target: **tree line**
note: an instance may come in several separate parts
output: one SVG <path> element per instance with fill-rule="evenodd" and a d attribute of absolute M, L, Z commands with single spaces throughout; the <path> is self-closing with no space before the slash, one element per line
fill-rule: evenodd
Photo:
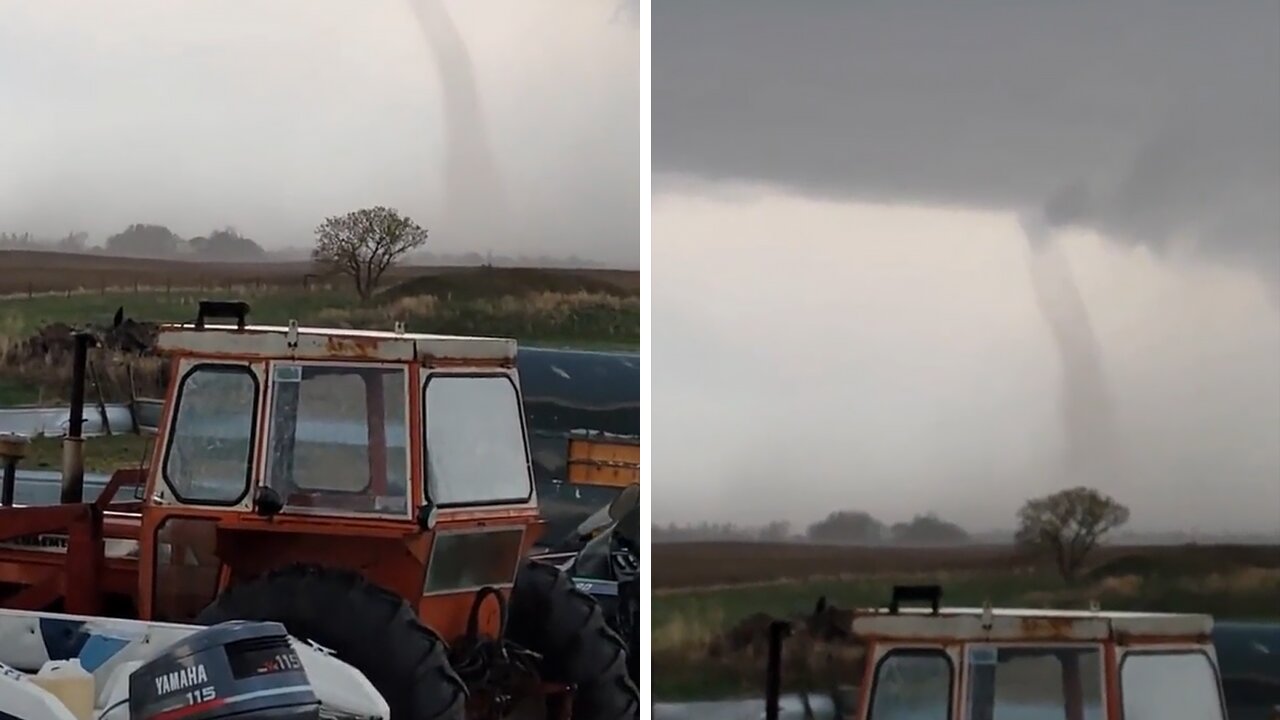
<path fill-rule="evenodd" d="M 72 232 L 60 238 L 41 238 L 28 233 L 0 233 L 0 249 L 19 250 L 41 250 L 77 253 L 102 252 L 113 255 L 165 259 L 184 258 L 217 261 L 253 261 L 265 258 L 267 253 L 260 244 L 231 227 L 216 229 L 205 235 L 185 239 L 164 225 L 136 223 L 108 237 L 101 247 L 89 246 L 87 232 Z"/>
<path fill-rule="evenodd" d="M 654 540 L 660 542 L 699 541 L 717 541 L 808 542 L 819 544 L 848 545 L 945 545 L 972 542 L 970 534 L 958 525 L 940 518 L 933 512 L 918 515 L 908 521 L 886 524 L 867 512 L 856 510 L 843 510 L 831 513 L 825 518 L 797 531 L 786 521 L 773 521 L 760 526 L 741 526 L 731 523 L 702 523 L 690 525 L 657 525 L 653 526 Z"/>
<path fill-rule="evenodd" d="M 745 527 L 726 522 L 679 526 L 673 524 L 652 526 L 653 542 L 712 541 L 810 542 L 814 544 L 864 546 L 889 545 L 912 546 L 951 546 L 970 543 L 973 539 L 969 532 L 931 512 L 915 516 L 910 521 L 887 524 L 862 510 L 837 510 L 796 534 L 786 521 L 774 521 L 763 526 Z M 1103 539 L 1129 520 L 1130 510 L 1114 499 L 1093 488 L 1075 487 L 1026 501 L 1017 512 L 1014 542 L 1029 553 L 1051 562 L 1064 579 L 1071 582 L 1078 577 L 1089 557 Z"/>

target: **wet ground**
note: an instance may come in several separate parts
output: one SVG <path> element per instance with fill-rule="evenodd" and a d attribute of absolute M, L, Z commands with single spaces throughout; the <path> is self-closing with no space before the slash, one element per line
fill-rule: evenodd
<path fill-rule="evenodd" d="M 681 703 L 655 703 L 653 707 L 653 720 L 763 720 L 765 716 L 765 704 L 762 698 L 736 700 Z M 813 716 L 806 716 L 799 696 L 783 696 L 779 704 L 779 720 L 835 720 L 834 709 L 830 698 L 810 696 L 810 703 L 813 712 Z"/>

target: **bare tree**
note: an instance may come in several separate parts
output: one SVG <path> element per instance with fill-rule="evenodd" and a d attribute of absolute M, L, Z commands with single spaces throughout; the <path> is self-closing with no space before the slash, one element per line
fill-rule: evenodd
<path fill-rule="evenodd" d="M 1071 583 L 1076 579 L 1086 559 L 1106 533 L 1126 523 L 1130 513 L 1129 509 L 1112 498 L 1092 488 L 1076 487 L 1047 496 L 1027 501 L 1019 512 L 1019 527 L 1016 539 L 1020 545 L 1036 551 L 1051 554 L 1063 579 Z"/>
<path fill-rule="evenodd" d="M 312 256 L 316 262 L 330 267 L 352 278 L 357 294 L 365 301 L 373 295 L 385 271 L 410 251 L 424 245 L 427 238 L 427 231 L 409 218 L 401 215 L 394 209 L 378 206 L 351 212 L 342 216 L 329 217 L 316 230 L 317 240 Z"/>

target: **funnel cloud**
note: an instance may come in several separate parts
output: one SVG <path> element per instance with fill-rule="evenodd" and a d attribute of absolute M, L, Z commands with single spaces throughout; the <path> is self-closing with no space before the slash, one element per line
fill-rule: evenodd
<path fill-rule="evenodd" d="M 496 236 L 505 236 L 509 231 L 504 222 L 510 209 L 491 146 L 472 60 L 464 40 L 441 0 L 408 0 L 414 10 L 426 44 L 433 54 L 442 90 L 445 130 L 445 203 L 440 225 L 443 232 L 453 234 L 468 244 L 476 245 Z"/>
<path fill-rule="evenodd" d="M 1119 479 L 1117 436 L 1113 403 L 1107 381 L 1101 349 L 1088 311 L 1068 260 L 1054 238 L 1047 221 L 1024 220 L 1021 227 L 1027 238 L 1029 276 L 1037 306 L 1051 335 L 1059 358 L 1061 378 L 1059 406 L 1065 440 L 1062 472 L 1055 480 L 1062 486 L 1087 485 L 1113 487 Z"/>

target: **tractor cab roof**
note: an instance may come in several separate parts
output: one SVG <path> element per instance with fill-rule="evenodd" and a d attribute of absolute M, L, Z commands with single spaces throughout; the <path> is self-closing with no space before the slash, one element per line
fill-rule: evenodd
<path fill-rule="evenodd" d="M 1208 639 L 1213 627 L 1213 619 L 1209 615 L 1076 610 L 941 607 L 936 611 L 930 608 L 918 608 L 854 610 L 849 619 L 849 628 L 853 637 L 893 640 L 938 640 L 968 642 L 1019 641 L 1068 642 L 1156 640 L 1167 642 L 1199 643 Z"/>
<path fill-rule="evenodd" d="M 194 355 L 203 357 L 276 358 L 323 360 L 349 360 L 394 362 L 473 361 L 488 364 L 514 365 L 518 345 L 514 339 L 441 335 L 395 331 L 379 331 L 289 326 L 243 325 L 208 325 L 198 323 L 162 325 L 159 330 L 155 348 L 160 352 L 173 355 Z"/>

